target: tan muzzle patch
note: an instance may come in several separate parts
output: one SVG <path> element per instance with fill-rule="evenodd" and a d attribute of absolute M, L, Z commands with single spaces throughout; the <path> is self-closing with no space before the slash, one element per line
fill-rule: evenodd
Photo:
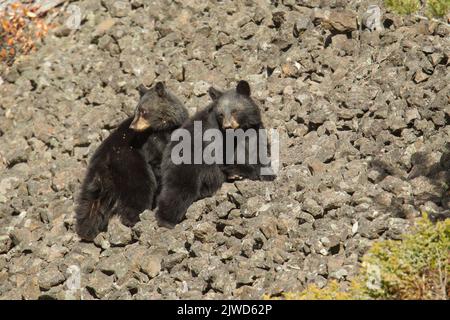
<path fill-rule="evenodd" d="M 236 120 L 234 116 L 233 115 L 231 122 L 231 127 L 234 129 L 238 129 L 240 125 L 239 124 L 237 120 Z"/>
<path fill-rule="evenodd" d="M 137 131 L 143 131 L 149 128 L 150 127 L 150 123 L 143 117 L 139 115 L 136 115 L 134 119 L 130 125 L 130 129 Z"/>
<path fill-rule="evenodd" d="M 232 116 L 229 121 L 224 120 L 222 126 L 225 129 L 237 129 L 239 128 L 239 124 L 237 120 L 236 120 L 234 116 Z"/>

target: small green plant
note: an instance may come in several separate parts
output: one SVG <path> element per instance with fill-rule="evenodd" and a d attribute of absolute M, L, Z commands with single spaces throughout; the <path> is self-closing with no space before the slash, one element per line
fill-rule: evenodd
<path fill-rule="evenodd" d="M 313 300 L 320 299 L 330 300 L 379 299 L 448 299 L 450 292 L 450 219 L 433 224 L 425 214 L 422 218 L 418 219 L 410 233 L 404 235 L 401 241 L 387 240 L 376 242 L 362 258 L 362 267 L 358 276 L 352 280 L 348 289 L 342 291 L 337 281 L 330 281 L 326 287 L 321 289 L 312 284 L 303 291 L 298 293 L 284 293 L 282 298 L 287 299 Z"/>
<path fill-rule="evenodd" d="M 420 6 L 420 1 L 418 0 L 385 0 L 384 2 L 387 7 L 391 9 L 395 12 L 401 14 L 410 14 L 415 12 L 419 10 Z"/>
<path fill-rule="evenodd" d="M 361 273 L 366 286 L 366 290 L 371 297 L 387 299 L 447 299 L 450 288 L 450 266 L 449 261 L 450 239 L 450 220 L 439 222 L 435 224 L 431 223 L 425 215 L 424 217 L 418 220 L 411 233 L 404 236 L 402 241 L 385 240 L 375 243 L 363 259 L 363 266 Z"/>
<path fill-rule="evenodd" d="M 441 17 L 449 13 L 450 11 L 450 0 L 428 0 L 427 3 L 427 13 L 430 15 L 434 16 Z"/>

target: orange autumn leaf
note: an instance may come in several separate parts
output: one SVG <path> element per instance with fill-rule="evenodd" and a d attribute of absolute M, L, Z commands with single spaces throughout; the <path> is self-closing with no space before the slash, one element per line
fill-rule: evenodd
<path fill-rule="evenodd" d="M 7 55 L 7 52 L 5 48 L 2 48 L 0 51 L 0 56 L 3 60 L 6 59 Z"/>
<path fill-rule="evenodd" d="M 8 21 L 7 20 L 3 20 L 2 23 L 2 28 L 7 32 L 9 32 L 10 28 L 10 25 Z"/>

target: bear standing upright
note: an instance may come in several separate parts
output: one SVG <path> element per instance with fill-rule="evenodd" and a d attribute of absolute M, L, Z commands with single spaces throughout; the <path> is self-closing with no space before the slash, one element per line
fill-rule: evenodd
<path fill-rule="evenodd" d="M 262 168 L 270 168 L 270 164 L 262 164 L 259 160 L 254 164 L 247 163 L 243 164 L 228 164 L 224 161 L 220 164 L 194 163 L 194 144 L 191 144 L 191 158 L 189 163 L 175 164 L 172 160 L 172 151 L 177 147 L 177 142 L 171 142 L 164 153 L 162 164 L 162 189 L 157 200 L 158 209 L 156 216 L 159 224 L 169 228 L 181 221 L 190 205 L 196 200 L 213 195 L 228 178 L 243 178 L 267 180 L 274 180 L 274 174 L 264 175 L 260 173 Z M 185 122 L 181 128 L 187 131 L 193 139 L 202 138 L 206 130 L 213 129 L 219 130 L 224 142 L 227 129 L 235 130 L 241 129 L 245 132 L 250 129 L 258 130 L 263 128 L 260 111 L 257 105 L 251 97 L 249 84 L 245 81 L 240 81 L 235 89 L 223 92 L 211 87 L 209 93 L 213 101 L 208 107 L 196 113 L 192 118 Z M 202 132 L 195 132 L 196 122 L 201 124 Z M 202 142 L 203 151 L 209 144 Z M 230 155 L 224 153 L 225 158 Z"/>
<path fill-rule="evenodd" d="M 124 225 L 133 226 L 139 219 L 139 214 L 146 209 L 152 209 L 160 180 L 160 164 L 163 151 L 170 139 L 170 134 L 188 118 L 187 110 L 179 100 L 165 88 L 164 83 L 158 82 L 153 88 L 147 89 L 143 85 L 139 86 L 140 100 L 136 108 L 135 115 L 125 120 L 100 145 L 90 160 L 86 175 L 82 184 L 75 211 L 77 221 L 76 230 L 81 239 L 92 240 L 101 231 L 106 230 L 111 215 L 119 215 Z"/>

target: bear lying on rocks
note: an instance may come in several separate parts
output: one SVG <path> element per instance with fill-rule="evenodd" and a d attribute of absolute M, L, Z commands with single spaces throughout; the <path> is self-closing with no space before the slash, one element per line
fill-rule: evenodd
<path fill-rule="evenodd" d="M 234 89 L 224 92 L 211 87 L 209 93 L 213 101 L 209 106 L 195 114 L 192 118 L 185 122 L 181 128 L 188 132 L 194 139 L 202 139 L 206 130 L 215 128 L 220 134 L 220 139 L 222 139 L 223 159 L 222 163 L 199 163 L 195 161 L 195 142 L 190 145 L 191 150 L 188 161 L 177 164 L 173 162 L 172 153 L 178 149 L 176 140 L 170 143 L 164 153 L 162 164 L 162 189 L 157 201 L 158 209 L 156 215 L 159 225 L 171 228 L 182 220 L 189 206 L 196 200 L 213 195 L 227 179 L 244 178 L 256 180 L 273 180 L 275 176 L 270 168 L 270 163 L 262 164 L 259 158 L 254 164 L 247 161 L 243 163 L 229 163 L 225 160 L 236 154 L 236 149 L 227 152 L 225 144 L 227 129 L 233 131 L 240 129 L 245 133 L 252 129 L 257 133 L 257 140 L 261 140 L 258 129 L 263 129 L 260 111 L 257 105 L 251 97 L 249 84 L 245 81 L 240 81 Z M 251 153 L 248 141 L 244 148 L 247 155 Z M 202 142 L 203 151 L 208 147 L 209 143 Z M 262 174 L 262 168 L 267 169 L 270 173 Z M 200 124 L 201 128 L 200 132 L 195 130 Z"/>

